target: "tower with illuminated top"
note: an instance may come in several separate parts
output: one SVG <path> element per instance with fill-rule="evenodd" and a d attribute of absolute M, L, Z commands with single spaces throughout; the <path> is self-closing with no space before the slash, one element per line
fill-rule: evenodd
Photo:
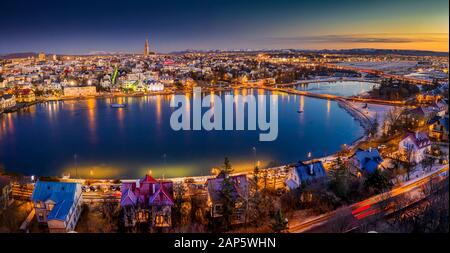
<path fill-rule="evenodd" d="M 146 57 L 150 54 L 149 43 L 148 39 L 146 39 L 144 47 L 144 57 Z"/>

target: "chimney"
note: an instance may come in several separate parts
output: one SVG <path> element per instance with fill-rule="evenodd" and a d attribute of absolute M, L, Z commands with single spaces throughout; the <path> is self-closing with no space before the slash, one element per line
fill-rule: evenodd
<path fill-rule="evenodd" d="M 314 174 L 313 166 L 312 162 L 310 165 L 309 163 L 309 174 L 312 175 Z"/>

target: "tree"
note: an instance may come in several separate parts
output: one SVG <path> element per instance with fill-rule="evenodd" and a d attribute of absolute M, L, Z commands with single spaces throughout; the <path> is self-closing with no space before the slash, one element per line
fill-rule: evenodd
<path fill-rule="evenodd" d="M 220 196 L 221 200 L 222 208 L 222 215 L 224 223 L 224 227 L 226 231 L 231 224 L 232 222 L 232 217 L 235 210 L 235 205 L 236 201 L 234 196 L 235 192 L 234 187 L 234 183 L 229 175 L 233 170 L 230 162 L 228 158 L 225 158 L 224 163 L 221 174 L 224 176 L 223 180 L 221 184 Z"/>
<path fill-rule="evenodd" d="M 377 135 L 379 126 L 379 121 L 378 119 L 379 117 L 377 112 L 373 121 L 370 125 L 369 127 L 369 131 L 368 131 L 371 137 L 372 135 L 373 137 Z"/>
<path fill-rule="evenodd" d="M 250 181 L 250 190 L 249 207 L 246 216 L 250 222 L 255 224 L 258 228 L 265 220 L 268 216 L 271 209 L 271 205 L 273 202 L 269 197 L 267 193 L 264 189 L 261 190 L 259 185 L 261 180 L 259 176 L 260 172 L 259 168 L 256 166 L 253 173 L 253 177 Z"/>
<path fill-rule="evenodd" d="M 376 194 L 384 192 L 392 187 L 392 183 L 391 183 L 389 178 L 386 174 L 381 172 L 377 169 L 374 172 L 368 176 L 364 183 L 365 188 L 370 192 Z"/>
<path fill-rule="evenodd" d="M 259 192 L 259 181 L 260 177 L 259 179 L 260 170 L 258 166 L 255 166 L 254 170 L 253 171 L 253 177 L 252 179 L 255 186 L 255 192 Z"/>
<path fill-rule="evenodd" d="M 403 165 L 404 169 L 406 170 L 407 176 L 407 180 L 410 180 L 410 175 L 414 166 L 413 162 L 411 161 L 412 159 L 413 154 L 413 150 L 412 146 L 409 146 L 404 150 L 405 162 Z"/>
<path fill-rule="evenodd" d="M 276 213 L 274 217 L 274 221 L 271 227 L 274 233 L 280 233 L 285 232 L 288 228 L 288 220 L 283 215 L 281 209 L 279 209 Z"/>
<path fill-rule="evenodd" d="M 335 193 L 336 196 L 342 199 L 347 199 L 349 188 L 350 173 L 349 169 L 343 162 L 341 158 L 342 157 L 338 157 L 330 172 L 331 178 L 329 185 L 330 190 Z"/>
<path fill-rule="evenodd" d="M 421 162 L 421 164 L 422 168 L 426 171 L 431 171 L 432 168 L 434 163 L 434 158 L 429 156 L 426 156 Z"/>
<path fill-rule="evenodd" d="M 182 224 L 183 210 L 184 197 L 186 192 L 186 188 L 182 182 L 178 182 L 173 185 L 174 194 L 174 209 L 173 216 L 174 226 Z"/>
<path fill-rule="evenodd" d="M 222 171 L 220 171 L 226 175 L 230 175 L 233 171 L 231 164 L 228 158 L 226 156 L 224 160 L 224 166 L 223 164 Z"/>
<path fill-rule="evenodd" d="M 325 231 L 329 233 L 345 233 L 352 229 L 354 224 L 354 220 L 355 220 L 351 213 L 351 209 L 343 207 L 337 210 L 336 210 L 335 214 L 325 225 Z"/>

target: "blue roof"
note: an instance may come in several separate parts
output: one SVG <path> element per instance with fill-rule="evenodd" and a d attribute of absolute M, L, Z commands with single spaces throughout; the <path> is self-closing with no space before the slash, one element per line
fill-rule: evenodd
<path fill-rule="evenodd" d="M 326 172 L 321 161 L 316 161 L 318 162 L 314 162 L 307 164 L 300 162 L 297 164 L 295 166 L 296 171 L 300 179 L 300 181 L 305 182 L 310 182 L 313 180 L 317 180 L 322 179 L 327 177 Z"/>
<path fill-rule="evenodd" d="M 372 173 L 377 169 L 378 165 L 382 163 L 383 161 L 377 149 L 376 150 L 375 148 L 366 150 L 358 149 L 355 153 L 355 155 L 359 162 L 361 166 L 361 168 L 360 169 L 369 173 Z"/>
<path fill-rule="evenodd" d="M 442 118 L 440 120 L 440 124 L 442 124 L 447 132 L 448 130 L 449 132 L 449 118 L 447 117 Z"/>
<path fill-rule="evenodd" d="M 58 202 L 49 213 L 48 216 L 48 220 L 56 219 L 59 220 L 65 220 L 73 204 L 73 200 L 65 200 Z"/>
<path fill-rule="evenodd" d="M 64 220 L 69 212 L 74 200 L 77 189 L 77 183 L 61 182 L 52 182 L 38 181 L 36 184 L 31 197 L 32 201 L 41 201 L 45 202 L 49 200 L 53 201 L 55 204 L 53 208 L 48 215 L 48 220 L 53 219 Z"/>

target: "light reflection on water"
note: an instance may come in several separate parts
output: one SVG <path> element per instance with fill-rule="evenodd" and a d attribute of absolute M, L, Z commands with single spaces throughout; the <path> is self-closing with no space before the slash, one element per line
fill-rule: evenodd
<path fill-rule="evenodd" d="M 0 118 L 0 161 L 7 169 L 36 175 L 60 175 L 69 173 L 75 175 L 76 170 L 79 176 L 103 178 L 138 178 L 151 169 L 156 178 L 164 172 L 166 177 L 198 175 L 209 175 L 212 167 L 220 167 L 225 156 L 229 157 L 236 171 L 253 169 L 254 159 L 252 147 L 257 148 L 257 159 L 265 166 L 272 162 L 283 163 L 294 162 L 306 158 L 308 151 L 317 157 L 337 151 L 343 143 L 350 143 L 362 135 L 363 131 L 359 124 L 333 101 L 279 93 L 278 105 L 279 115 L 279 135 L 275 142 L 259 142 L 259 131 L 172 131 L 169 122 L 171 113 L 174 109 L 169 106 L 171 96 L 127 97 L 50 102 L 37 105 L 18 113 L 6 114 Z M 270 94 L 261 90 L 234 90 L 230 92 L 215 93 L 221 97 L 227 94 Z M 127 103 L 128 107 L 121 109 L 110 108 L 111 103 Z M 186 102 L 192 102 L 192 93 L 187 93 Z M 165 167 L 162 154 L 167 154 Z M 77 162 L 73 160 L 77 153 Z M 298 113 L 299 108 L 305 112 Z M 189 112 L 193 106 L 188 106 Z"/>

